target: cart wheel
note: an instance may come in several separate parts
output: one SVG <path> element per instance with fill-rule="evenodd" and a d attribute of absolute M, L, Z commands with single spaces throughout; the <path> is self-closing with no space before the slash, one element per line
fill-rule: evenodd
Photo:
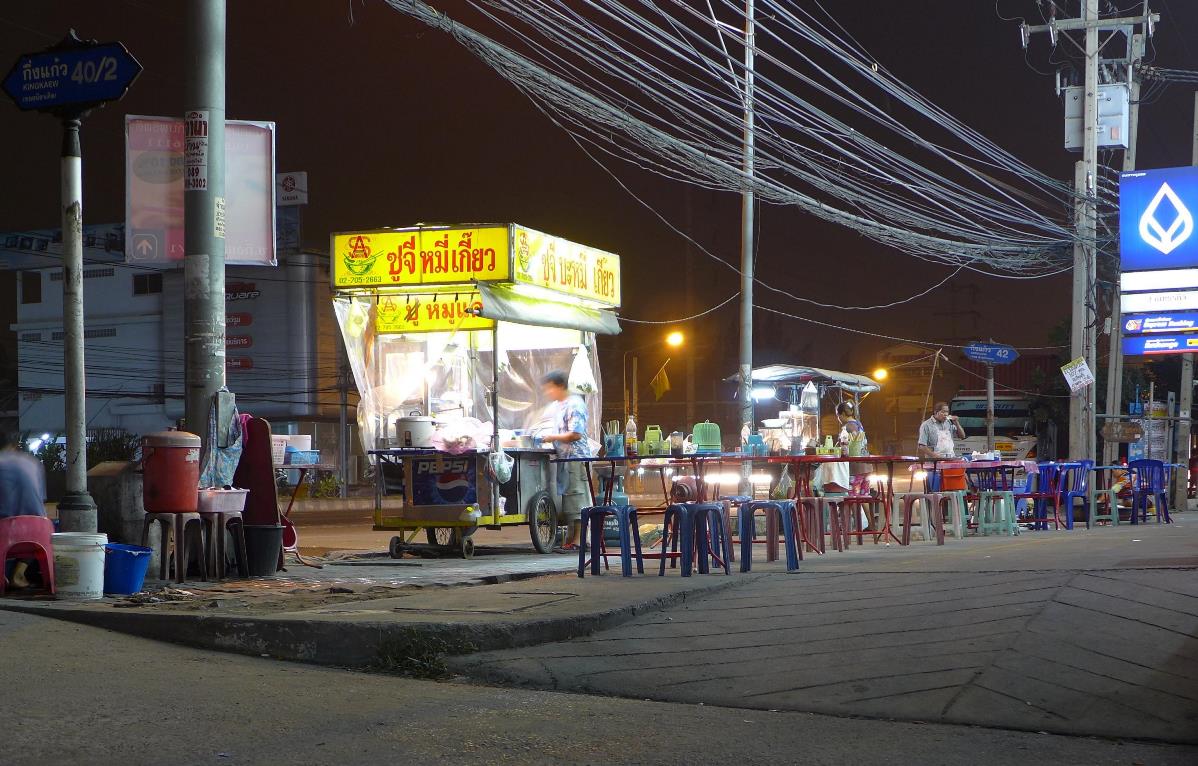
<path fill-rule="evenodd" d="M 402 558 L 403 554 L 404 542 L 402 536 L 395 536 L 391 538 L 388 551 L 391 558 L 396 559 Z"/>
<path fill-rule="evenodd" d="M 558 540 L 557 510 L 549 493 L 545 491 L 538 491 L 529 501 L 526 513 L 529 520 L 530 534 L 535 548 L 539 553 L 546 554 L 551 553 Z"/>
<path fill-rule="evenodd" d="M 475 545 L 472 534 L 471 536 L 462 536 L 460 546 L 461 554 L 463 559 L 472 559 L 474 555 Z"/>
<path fill-rule="evenodd" d="M 425 530 L 428 544 L 441 547 L 453 547 L 455 544 L 455 532 L 454 528 L 444 527 L 426 527 Z"/>

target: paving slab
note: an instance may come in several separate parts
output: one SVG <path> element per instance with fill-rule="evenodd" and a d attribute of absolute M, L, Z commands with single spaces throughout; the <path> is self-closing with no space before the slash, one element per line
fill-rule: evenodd
<path fill-rule="evenodd" d="M 1002 727 L 1023 730 L 1198 743 L 1198 520 L 1181 513 L 1178 524 L 1023 534 L 1014 538 L 969 538 L 940 547 L 919 543 L 905 548 L 866 544 L 847 553 L 805 558 L 800 574 L 780 574 L 775 566 L 753 565 L 760 576 L 746 585 L 650 614 L 587 637 L 540 647 L 536 653 L 495 651 L 454 658 L 450 664 L 466 676 L 509 684 L 668 701 Z"/>

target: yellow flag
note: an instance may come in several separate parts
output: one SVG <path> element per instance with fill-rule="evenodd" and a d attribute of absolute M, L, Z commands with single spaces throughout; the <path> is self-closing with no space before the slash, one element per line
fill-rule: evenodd
<path fill-rule="evenodd" d="M 667 359 L 650 383 L 651 388 L 655 396 L 655 400 L 660 400 L 664 394 L 670 390 L 671 386 L 666 371 L 666 367 L 670 359 Z"/>

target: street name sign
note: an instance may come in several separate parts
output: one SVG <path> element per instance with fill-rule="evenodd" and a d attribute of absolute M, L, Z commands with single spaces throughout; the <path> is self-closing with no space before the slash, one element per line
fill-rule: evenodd
<path fill-rule="evenodd" d="M 972 361 L 995 365 L 1003 365 L 1013 363 L 1019 356 L 1018 352 L 1012 347 L 1002 344 L 974 342 L 964 348 L 964 355 Z"/>
<path fill-rule="evenodd" d="M 120 42 L 100 43 L 80 41 L 72 31 L 64 41 L 53 48 L 20 56 L 3 81 L 3 88 L 20 109 L 56 112 L 69 109 L 80 110 L 122 98 L 142 70 L 141 66 Z"/>

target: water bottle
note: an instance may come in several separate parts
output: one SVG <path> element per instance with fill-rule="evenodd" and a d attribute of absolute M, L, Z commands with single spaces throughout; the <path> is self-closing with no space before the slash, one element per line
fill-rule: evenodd
<path fill-rule="evenodd" d="M 637 454 L 637 442 L 638 438 L 637 425 L 634 418 L 631 414 L 627 421 L 625 431 L 625 455 L 629 457 L 635 457 Z"/>

